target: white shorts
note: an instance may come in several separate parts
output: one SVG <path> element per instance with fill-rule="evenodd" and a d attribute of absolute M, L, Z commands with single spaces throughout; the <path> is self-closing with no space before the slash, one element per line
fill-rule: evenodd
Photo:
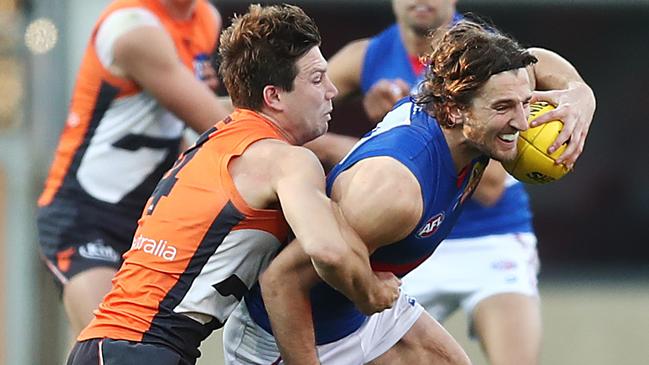
<path fill-rule="evenodd" d="M 322 365 L 361 365 L 373 360 L 389 350 L 393 346 L 407 333 L 424 311 L 423 307 L 402 292 L 393 308 L 370 316 L 360 328 L 346 337 L 331 343 L 317 346 L 318 355 Z M 283 364 L 274 337 L 259 326 L 251 319 L 246 306 L 243 302 L 231 315 L 224 328 L 223 340 L 226 365 L 253 364 L 266 365 Z"/>
<path fill-rule="evenodd" d="M 472 336 L 472 314 L 477 303 L 490 296 L 502 293 L 518 293 L 538 297 L 537 278 L 539 266 L 535 235 L 531 233 L 519 233 L 487 236 L 467 239 L 452 239 L 444 240 L 431 257 L 403 278 L 402 289 L 417 300 L 435 319 L 442 322 L 461 306 L 469 319 L 469 329 Z"/>

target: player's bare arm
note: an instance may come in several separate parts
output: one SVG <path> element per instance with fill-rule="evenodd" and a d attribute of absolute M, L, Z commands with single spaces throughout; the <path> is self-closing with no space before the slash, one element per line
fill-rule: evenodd
<path fill-rule="evenodd" d="M 272 171 L 271 183 L 276 193 L 285 216 L 301 247 L 311 259 L 317 273 L 327 283 L 361 304 L 364 311 L 372 313 L 391 307 L 398 295 L 398 285 L 388 286 L 376 278 L 371 269 L 368 252 L 366 246 L 346 222 L 337 204 L 333 203 L 325 194 L 324 172 L 313 154 L 303 148 L 290 146 L 280 146 L 284 150 L 290 150 L 274 156 L 283 156 Z"/>
<path fill-rule="evenodd" d="M 349 43 L 335 54 L 329 61 L 329 72 L 331 80 L 338 89 L 339 93 L 336 100 L 345 100 L 352 96 L 356 95 L 360 92 L 361 82 L 360 78 L 362 73 L 363 61 L 369 43 L 369 39 L 360 39 Z M 385 114 L 390 110 L 394 103 L 409 93 L 410 86 L 404 81 L 400 79 L 390 80 L 386 79 L 382 79 L 370 88 L 367 94 L 363 98 L 363 103 L 366 113 L 371 121 L 376 122 L 380 121 Z"/>
<path fill-rule="evenodd" d="M 311 263 L 311 259 L 297 242 L 292 242 L 272 261 L 268 269 L 260 276 L 259 281 L 265 307 L 268 313 L 275 339 L 285 364 L 289 365 L 296 364 L 319 364 L 316 347 L 309 291 L 319 280 L 318 276 Z"/>
<path fill-rule="evenodd" d="M 368 246 L 370 253 L 381 247 L 403 239 L 415 228 L 421 217 L 423 207 L 421 190 L 416 178 L 404 165 L 390 157 L 376 157 L 362 160 L 348 170 L 340 174 L 334 183 L 331 196 L 333 201 L 339 204 L 347 221 L 354 230 Z"/>
<path fill-rule="evenodd" d="M 415 177 L 400 163 L 390 158 L 379 157 L 360 162 L 349 170 L 340 175 L 334 184 L 333 200 L 337 201 L 353 230 L 359 233 L 364 242 L 369 243 L 367 247 L 368 253 L 372 252 L 377 248 L 403 238 L 414 228 L 420 219 L 422 212 L 421 191 Z M 283 359 L 288 364 L 305 364 L 314 363 L 315 343 L 308 290 L 317 282 L 317 276 L 306 255 L 301 255 L 297 246 L 292 244 L 280 253 L 273 261 L 260 280 L 262 292 L 272 325 L 274 334 Z"/>
<path fill-rule="evenodd" d="M 134 29 L 119 37 L 114 43 L 115 66 L 153 95 L 160 103 L 177 116 L 193 129 L 200 133 L 206 130 L 228 114 L 208 87 L 198 80 L 194 76 L 179 60 L 172 39 L 162 28 L 151 26 L 142 26 Z"/>
<path fill-rule="evenodd" d="M 499 201 L 505 189 L 505 182 L 507 175 L 507 173 L 499 161 L 491 160 L 483 174 L 479 184 L 473 194 L 472 199 L 474 199 L 484 206 L 492 206 Z"/>
<path fill-rule="evenodd" d="M 321 166 L 314 155 L 306 149 L 274 140 L 262 140 L 250 146 L 242 156 L 231 162 L 229 169 L 237 188 L 244 199 L 251 207 L 259 209 L 276 207 L 280 205 L 289 224 L 298 240 L 300 246 L 310 258 L 318 273 L 325 281 L 361 304 L 366 312 L 373 313 L 392 306 L 398 295 L 398 283 L 381 280 L 374 275 L 369 264 L 369 255 L 365 245 L 345 221 L 337 204 L 333 203 L 325 194 L 324 174 Z"/>
<path fill-rule="evenodd" d="M 575 68 L 566 59 L 551 51 L 540 48 L 530 48 L 531 53 L 540 61 L 530 68 L 530 79 L 537 84 L 535 90 L 550 90 L 546 91 L 535 92 L 533 101 L 541 100 L 549 102 L 557 107 L 554 111 L 537 118 L 535 125 L 558 119 L 563 121 L 564 127 L 553 144 L 549 149 L 550 154 L 567 141 L 568 145 L 563 154 L 557 159 L 557 163 L 562 163 L 571 168 L 583 150 L 585 141 L 592 121 L 596 106 L 596 100 L 592 90 L 581 77 Z"/>

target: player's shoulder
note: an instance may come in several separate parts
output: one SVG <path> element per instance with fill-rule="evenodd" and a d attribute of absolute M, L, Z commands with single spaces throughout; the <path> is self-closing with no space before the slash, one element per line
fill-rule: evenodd
<path fill-rule="evenodd" d="M 417 179 L 411 171 L 399 161 L 387 156 L 377 156 L 360 161 L 335 179 L 332 189 L 332 199 L 339 202 L 346 207 L 353 208 L 349 212 L 345 210 L 346 216 L 355 221 L 367 222 L 371 226 L 376 228 L 376 232 L 372 233 L 381 245 L 396 241 L 406 236 L 421 218 L 423 204 L 421 188 Z"/>
<path fill-rule="evenodd" d="M 390 156 L 375 156 L 360 161 L 350 168 L 347 172 L 353 177 L 349 180 L 363 181 L 363 184 L 351 184 L 357 187 L 361 187 L 367 190 L 367 194 L 375 195 L 378 197 L 391 197 L 387 200 L 392 207 L 395 202 L 403 200 L 405 202 L 421 196 L 421 191 L 418 180 L 411 170 L 399 160 Z"/>
<path fill-rule="evenodd" d="M 293 145 L 281 140 L 273 138 L 265 138 L 251 144 L 245 152 L 250 158 L 254 158 L 264 162 L 266 167 L 275 168 L 306 168 L 320 165 L 319 161 L 314 153 L 305 147 Z"/>

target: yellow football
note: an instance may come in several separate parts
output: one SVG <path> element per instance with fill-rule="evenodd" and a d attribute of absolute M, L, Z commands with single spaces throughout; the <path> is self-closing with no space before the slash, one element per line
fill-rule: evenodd
<path fill-rule="evenodd" d="M 517 155 L 514 160 L 503 164 L 506 170 L 519 181 L 530 184 L 543 184 L 555 181 L 567 174 L 570 170 L 561 164 L 555 164 L 555 160 L 562 154 L 566 147 L 565 143 L 550 155 L 547 151 L 549 146 L 553 143 L 563 127 L 563 123 L 559 120 L 555 120 L 521 132 L 517 144 Z M 543 102 L 537 102 L 530 106 L 530 115 L 528 119 L 528 123 L 549 111 L 554 109 L 553 105 Z"/>

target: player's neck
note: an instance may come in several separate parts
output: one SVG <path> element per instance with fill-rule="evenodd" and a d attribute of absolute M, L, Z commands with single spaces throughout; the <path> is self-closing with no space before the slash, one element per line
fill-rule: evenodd
<path fill-rule="evenodd" d="M 409 55 L 420 56 L 424 54 L 430 50 L 430 46 L 426 36 L 417 33 L 409 27 L 400 26 L 401 34 L 405 49 Z"/>
<path fill-rule="evenodd" d="M 255 111 L 260 115 L 274 125 L 275 125 L 278 130 L 282 133 L 285 138 L 290 144 L 297 145 L 301 145 L 300 141 L 292 135 L 288 129 L 286 123 L 283 123 L 281 117 L 271 111 L 267 110 L 261 111 Z"/>
<path fill-rule="evenodd" d="M 481 152 L 467 142 L 467 139 L 464 135 L 461 125 L 457 125 L 451 128 L 443 127 L 441 129 L 449 148 L 455 169 L 458 173 L 473 160 L 481 155 Z"/>

